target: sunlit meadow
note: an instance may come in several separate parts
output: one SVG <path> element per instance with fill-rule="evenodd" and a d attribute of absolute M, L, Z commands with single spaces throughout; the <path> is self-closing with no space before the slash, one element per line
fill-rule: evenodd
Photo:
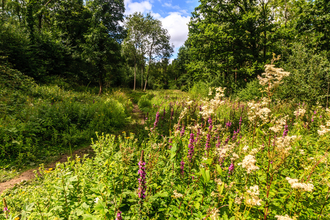
<path fill-rule="evenodd" d="M 281 84 L 283 78 L 290 74 L 272 65 L 267 65 L 264 74 L 258 78 L 264 88 L 264 97 L 258 101 L 242 102 L 225 98 L 225 88 L 210 88 L 208 98 L 188 99 L 189 94 L 175 92 L 156 92 L 145 99 L 145 111 L 144 128 L 139 134 L 127 133 L 117 136 L 105 134 L 98 134 L 92 145 L 96 155 L 94 158 L 73 158 L 64 164 L 58 164 L 54 170 L 45 169 L 41 166 L 34 182 L 21 184 L 1 194 L 1 219 L 118 219 L 232 219 L 277 219 L 281 220 L 300 219 L 330 219 L 329 192 L 330 187 L 328 165 L 329 155 L 330 111 L 320 106 L 310 106 L 306 103 L 291 103 L 273 99 L 273 94 Z"/>

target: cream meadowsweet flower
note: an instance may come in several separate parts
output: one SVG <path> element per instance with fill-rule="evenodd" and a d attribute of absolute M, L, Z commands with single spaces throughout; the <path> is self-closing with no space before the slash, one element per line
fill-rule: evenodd
<path fill-rule="evenodd" d="M 320 136 L 322 136 L 328 132 L 330 131 L 330 129 L 329 129 L 325 126 L 324 125 L 320 125 L 320 130 L 317 131 Z"/>
<path fill-rule="evenodd" d="M 289 183 L 293 189 L 301 189 L 305 191 L 312 192 L 314 187 L 314 185 L 309 183 L 305 184 L 307 183 L 300 183 L 299 184 L 298 179 L 292 179 L 288 177 L 286 177 L 286 179 Z"/>
<path fill-rule="evenodd" d="M 183 197 L 184 196 L 180 193 L 178 193 L 175 189 L 173 192 L 174 195 L 173 196 L 175 199 Z"/>
<path fill-rule="evenodd" d="M 255 157 L 252 155 L 246 155 L 241 164 L 240 162 L 238 165 L 243 165 L 241 166 L 247 170 L 247 173 L 251 173 L 251 172 L 259 169 L 259 167 L 255 165 L 256 161 Z"/>
<path fill-rule="evenodd" d="M 306 110 L 302 108 L 298 108 L 295 112 L 294 110 L 294 115 L 298 116 L 296 117 L 303 116 L 304 116 L 306 112 Z"/>
<path fill-rule="evenodd" d="M 241 204 L 244 197 L 240 196 L 242 197 L 236 197 L 234 202 L 239 205 Z"/>
<path fill-rule="evenodd" d="M 218 214 L 219 210 L 217 208 L 213 208 L 210 213 L 210 219 L 213 220 L 218 220 Z"/>
<path fill-rule="evenodd" d="M 248 205 L 255 206 L 261 206 L 261 204 L 262 200 L 258 198 L 259 193 L 259 189 L 258 185 L 254 185 L 256 186 L 250 186 L 250 188 L 251 189 L 247 190 L 248 196 L 246 200 L 245 199 L 245 203 Z"/>
<path fill-rule="evenodd" d="M 247 145 L 245 145 L 242 150 L 245 152 L 248 150 L 249 146 Z"/>
<path fill-rule="evenodd" d="M 275 218 L 277 218 L 279 220 L 294 220 L 291 218 L 286 214 L 285 216 L 276 215 Z"/>

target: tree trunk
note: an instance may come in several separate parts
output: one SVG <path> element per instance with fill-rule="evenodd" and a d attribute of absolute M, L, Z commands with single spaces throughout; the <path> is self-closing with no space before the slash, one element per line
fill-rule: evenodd
<path fill-rule="evenodd" d="M 141 67 L 141 92 L 143 89 L 143 64 Z"/>
<path fill-rule="evenodd" d="M 134 73 L 134 86 L 133 90 L 135 91 L 136 87 L 136 65 L 137 65 L 135 60 Z"/>
<path fill-rule="evenodd" d="M 147 82 L 147 78 L 149 73 L 150 66 L 150 62 L 149 65 L 147 72 L 146 77 L 144 88 L 143 92 L 144 91 L 146 91 Z"/>
<path fill-rule="evenodd" d="M 102 93 L 103 87 L 103 76 L 101 71 L 99 74 L 99 95 L 103 94 Z"/>
<path fill-rule="evenodd" d="M 38 26 L 39 32 L 41 32 L 42 20 L 42 14 L 41 14 L 39 15 L 38 16 Z"/>

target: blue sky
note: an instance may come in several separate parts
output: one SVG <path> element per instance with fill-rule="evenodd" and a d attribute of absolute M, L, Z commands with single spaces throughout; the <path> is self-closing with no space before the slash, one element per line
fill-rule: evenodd
<path fill-rule="evenodd" d="M 194 10 L 199 4 L 198 0 L 181 0 L 177 1 L 167 0 L 124 0 L 126 10 L 125 14 L 127 15 L 136 12 L 140 12 L 144 14 L 151 13 L 153 17 L 161 21 L 162 21 L 163 27 L 168 30 L 171 37 L 170 43 L 175 45 L 175 51 L 172 59 L 176 58 L 179 47 L 183 45 L 188 35 L 188 24 L 190 20 L 191 14 Z"/>

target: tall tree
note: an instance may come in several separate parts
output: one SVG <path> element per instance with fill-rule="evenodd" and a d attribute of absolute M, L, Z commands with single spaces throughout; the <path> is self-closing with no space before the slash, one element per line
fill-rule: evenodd
<path fill-rule="evenodd" d="M 245 84 L 245 80 L 249 80 L 261 72 L 266 61 L 271 58 L 272 37 L 275 26 L 269 7 L 269 2 L 265 0 L 201 0 L 201 4 L 194 11 L 189 27 L 189 37 L 187 42 L 190 46 L 190 51 L 191 61 L 187 66 L 188 73 L 193 75 L 194 80 L 202 80 L 217 84 L 221 84 L 228 87 L 235 88 L 239 84 Z"/>
<path fill-rule="evenodd" d="M 126 20 L 125 25 L 126 28 L 128 32 L 127 36 L 123 42 L 125 54 L 133 60 L 134 64 L 134 85 L 133 90 L 137 89 L 136 88 L 136 76 L 137 64 L 142 62 L 145 56 L 145 46 L 146 42 L 145 41 L 148 34 L 147 29 L 146 23 L 149 18 L 150 20 L 150 15 L 147 15 L 147 17 L 145 17 L 140 13 L 135 12 L 133 15 L 129 15 Z"/>
<path fill-rule="evenodd" d="M 146 25 L 147 29 L 147 33 L 146 46 L 145 45 L 148 63 L 148 67 L 145 79 L 144 90 L 145 92 L 147 85 L 149 72 L 153 62 L 158 59 L 159 60 L 167 58 L 169 58 L 173 52 L 173 46 L 171 46 L 169 41 L 170 39 L 170 35 L 169 35 L 167 30 L 163 28 L 162 29 L 162 25 L 160 21 L 156 19 L 153 19 L 150 15 L 150 19 L 148 19 Z"/>
<path fill-rule="evenodd" d="M 123 39 L 125 35 L 123 27 L 119 23 L 123 22 L 124 4 L 123 0 L 96 0 L 94 1 L 88 2 L 88 7 L 92 14 L 91 25 L 87 35 L 85 35 L 86 41 L 83 54 L 87 61 L 91 63 L 94 67 L 97 74 L 99 85 L 99 94 L 101 94 L 103 90 L 104 80 L 105 75 L 107 72 L 107 68 L 106 68 L 109 64 L 116 65 L 120 59 L 120 43 Z"/>

